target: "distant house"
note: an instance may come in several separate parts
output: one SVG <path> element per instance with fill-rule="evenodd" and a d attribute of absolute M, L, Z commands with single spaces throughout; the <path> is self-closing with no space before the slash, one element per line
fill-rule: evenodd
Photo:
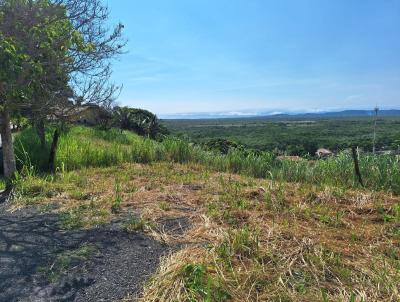
<path fill-rule="evenodd" d="M 327 149 L 323 148 L 319 148 L 316 152 L 317 153 L 315 153 L 318 158 L 325 158 L 330 156 L 333 155 L 333 152 Z"/>
<path fill-rule="evenodd" d="M 87 104 L 89 105 L 84 105 L 75 107 L 68 111 L 66 118 L 69 122 L 79 124 L 90 126 L 94 126 L 100 124 L 111 117 L 109 112 L 108 112 L 103 108 L 97 105 Z"/>

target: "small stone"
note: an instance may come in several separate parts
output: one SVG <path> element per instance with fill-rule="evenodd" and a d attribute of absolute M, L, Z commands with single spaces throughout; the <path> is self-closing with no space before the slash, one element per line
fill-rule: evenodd
<path fill-rule="evenodd" d="M 13 244 L 9 249 L 10 252 L 15 252 L 22 251 L 23 249 L 23 247 L 18 245 Z"/>

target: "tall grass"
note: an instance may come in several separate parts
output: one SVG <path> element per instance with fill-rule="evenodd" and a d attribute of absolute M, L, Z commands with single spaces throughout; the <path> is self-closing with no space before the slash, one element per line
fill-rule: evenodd
<path fill-rule="evenodd" d="M 351 155 L 343 153 L 325 160 L 311 161 L 304 160 L 298 161 L 277 160 L 271 153 L 266 152 L 259 154 L 238 150 L 234 150 L 225 155 L 204 150 L 198 146 L 170 136 L 161 142 L 140 137 L 130 132 L 113 129 L 107 131 L 90 128 L 74 127 L 61 137 L 56 158 L 56 165 L 66 170 L 72 170 L 87 167 L 104 167 L 128 162 L 145 163 L 163 161 L 183 163 L 190 162 L 202 164 L 209 167 L 213 170 L 238 173 L 261 178 L 271 178 L 276 180 L 338 186 L 349 188 L 359 186 L 354 176 L 353 163 Z M 387 155 L 381 156 L 361 155 L 360 160 L 360 167 L 364 180 L 365 185 L 368 189 L 389 191 L 400 195 L 400 161 L 398 157 Z M 43 169 L 47 164 L 49 148 L 41 149 L 35 132 L 30 128 L 19 134 L 15 142 L 16 152 L 21 166 L 29 159 L 30 163 L 38 169 Z M 46 139 L 50 141 L 51 135 Z"/>
<path fill-rule="evenodd" d="M 39 137 L 38 136 L 33 128 L 28 128 L 21 132 L 17 135 L 14 142 L 16 161 L 18 169 L 20 169 L 24 166 L 32 166 L 39 170 L 43 170 L 47 167 L 50 150 L 51 140 L 51 131 L 46 131 L 46 145 L 44 149 L 40 145 Z"/>

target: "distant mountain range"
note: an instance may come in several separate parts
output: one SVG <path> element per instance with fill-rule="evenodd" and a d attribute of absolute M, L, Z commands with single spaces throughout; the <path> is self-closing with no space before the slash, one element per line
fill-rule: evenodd
<path fill-rule="evenodd" d="M 276 112 L 278 111 L 270 112 L 216 112 L 194 113 L 189 113 L 169 114 L 159 116 L 163 119 L 208 119 L 231 118 L 267 118 L 330 118 L 353 117 L 366 117 L 371 116 L 375 113 L 371 110 L 341 110 L 343 111 L 321 112 Z M 400 109 L 387 109 L 379 111 L 379 116 L 400 116 Z"/>
<path fill-rule="evenodd" d="M 282 114 L 274 115 L 275 116 L 293 116 L 318 117 L 366 117 L 371 116 L 375 114 L 374 111 L 370 110 L 342 110 L 344 111 L 331 112 L 309 113 L 286 114 Z M 380 110 L 378 114 L 380 116 L 400 116 L 400 110 L 398 109 L 392 109 L 390 110 Z"/>

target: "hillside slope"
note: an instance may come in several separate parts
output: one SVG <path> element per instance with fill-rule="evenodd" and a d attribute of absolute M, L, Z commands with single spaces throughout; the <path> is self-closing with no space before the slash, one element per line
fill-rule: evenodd
<path fill-rule="evenodd" d="M 360 165 L 366 187 L 361 189 L 354 176 L 352 159 L 347 153 L 321 161 L 281 161 L 269 153 L 255 153 L 238 150 L 221 155 L 172 137 L 158 142 L 114 129 L 107 131 L 75 127 L 61 138 L 57 159 L 57 170 L 54 175 L 40 172 L 47 159 L 46 150 L 41 150 L 34 132 L 29 128 L 18 136 L 16 142 L 20 168 L 13 183 L 13 191 L 5 212 L 0 213 L 3 238 L 17 239 L 20 228 L 26 233 L 20 238 L 37 238 L 37 242 L 47 242 L 41 237 L 48 232 L 57 234 L 55 242 L 32 247 L 28 239 L 23 259 L 36 259 L 37 255 L 42 255 L 39 262 L 31 263 L 29 280 L 43 280 L 45 292 L 70 294 L 71 301 L 82 301 L 77 298 L 96 292 L 104 275 L 111 276 L 106 283 L 105 296 L 133 302 L 138 294 L 142 301 L 397 301 L 400 297 L 400 168 L 396 156 L 361 156 Z M 103 234 L 70 247 L 68 236 L 80 238 L 81 234 Z M 3 240 L 4 252 L 19 259 L 19 246 Z M 18 224 L 18 214 L 28 213 L 29 219 Z M 150 281 L 146 273 L 137 275 L 137 270 L 155 272 Z M 38 295 L 31 283 L 26 289 L 31 296 Z M 18 272 L 17 262 L 11 261 L 9 269 Z M 154 253 L 150 256 L 144 246 L 154 247 Z M 30 237 L 29 220 L 36 223 Z M 136 238 L 142 238 L 142 245 L 135 247 Z M 82 282 L 94 271 L 91 282 Z M 114 244 L 103 246 L 108 239 L 115 240 Z M 98 253 L 109 261 L 98 261 Z M 124 258 L 123 254 L 135 256 L 131 260 Z M 115 281 L 124 275 L 123 282 Z M 0 275 L 7 276 L 3 268 Z M 161 255 L 160 264 L 155 259 Z"/>
<path fill-rule="evenodd" d="M 317 186 L 256 179 L 239 175 L 215 172 L 201 165 L 168 163 L 125 164 L 104 168 L 91 168 L 62 173 L 54 177 L 28 177 L 16 187 L 14 207 L 23 207 L 27 204 L 39 204 L 43 211 L 59 212 L 64 228 L 91 228 L 108 223 L 116 218 L 122 220 L 127 232 L 144 232 L 171 246 L 180 246 L 179 250 L 163 258 L 159 270 L 145 287 L 142 296 L 143 301 L 359 301 L 395 301 L 399 300 L 400 269 L 399 246 L 400 198 L 384 193 L 341 189 L 329 186 Z"/>

